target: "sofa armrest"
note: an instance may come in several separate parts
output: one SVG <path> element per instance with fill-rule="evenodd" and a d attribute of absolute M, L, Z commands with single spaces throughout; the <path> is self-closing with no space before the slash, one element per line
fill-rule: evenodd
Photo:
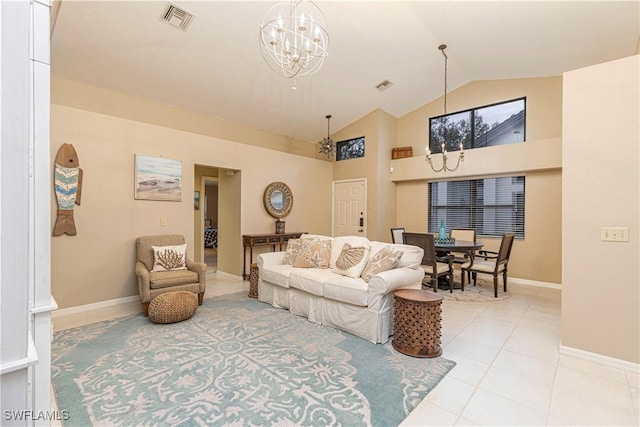
<path fill-rule="evenodd" d="M 203 294 L 206 290 L 206 276 L 207 264 L 199 262 L 195 262 L 187 257 L 186 259 L 186 266 L 188 270 L 196 272 L 198 274 L 199 284 L 199 292 Z"/>
<path fill-rule="evenodd" d="M 141 296 L 141 303 L 150 302 L 150 274 L 145 265 L 141 261 L 136 261 L 135 269 L 135 273 L 137 277 L 139 295 Z"/>
<path fill-rule="evenodd" d="M 258 268 L 262 270 L 262 266 L 267 265 L 275 265 L 279 264 L 284 256 L 285 252 L 281 251 L 282 252 L 266 252 L 258 255 L 258 261 L 257 259 Z"/>
<path fill-rule="evenodd" d="M 206 274 L 207 265 L 204 263 L 199 262 L 195 262 L 187 257 L 185 266 L 186 265 L 187 269 L 195 272 L 199 275 L 204 274 Z"/>
<path fill-rule="evenodd" d="M 406 267 L 402 267 L 378 273 L 370 278 L 368 290 L 369 294 L 376 295 L 385 295 L 398 289 L 407 288 L 411 288 L 420 289 L 425 272 L 420 268 L 415 269 Z"/>

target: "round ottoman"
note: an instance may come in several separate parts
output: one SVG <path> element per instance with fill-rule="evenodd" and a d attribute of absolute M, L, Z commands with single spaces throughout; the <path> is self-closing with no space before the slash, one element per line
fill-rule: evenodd
<path fill-rule="evenodd" d="M 148 313 L 150 321 L 163 324 L 179 322 L 191 318 L 194 314 L 198 305 L 198 300 L 196 294 L 188 291 L 176 291 L 163 293 L 157 296 L 150 302 Z"/>

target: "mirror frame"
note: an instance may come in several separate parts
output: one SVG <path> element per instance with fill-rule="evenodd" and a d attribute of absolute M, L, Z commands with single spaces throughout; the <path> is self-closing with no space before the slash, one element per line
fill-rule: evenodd
<path fill-rule="evenodd" d="M 278 219 L 286 217 L 291 211 L 293 204 L 293 195 L 291 190 L 288 185 L 282 182 L 273 182 L 266 187 L 263 197 L 263 203 L 266 211 L 271 216 Z M 270 200 L 273 193 L 279 191 L 283 193 L 283 206 L 279 208 L 274 207 Z"/>

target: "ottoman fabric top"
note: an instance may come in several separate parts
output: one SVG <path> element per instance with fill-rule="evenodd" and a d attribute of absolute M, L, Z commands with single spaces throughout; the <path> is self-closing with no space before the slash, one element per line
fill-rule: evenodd
<path fill-rule="evenodd" d="M 196 294 L 188 291 L 165 292 L 155 297 L 150 303 L 148 313 L 149 318 L 152 322 L 165 324 L 179 322 L 191 318 L 194 314 L 198 305 L 198 300 Z"/>

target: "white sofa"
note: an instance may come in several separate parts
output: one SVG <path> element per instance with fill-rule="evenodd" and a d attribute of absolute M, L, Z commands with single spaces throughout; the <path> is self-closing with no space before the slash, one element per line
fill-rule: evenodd
<path fill-rule="evenodd" d="M 295 242 L 289 242 L 286 252 L 263 253 L 258 256 L 259 279 L 258 284 L 258 299 L 277 308 L 289 309 L 292 313 L 306 317 L 310 321 L 342 330 L 376 343 L 386 343 L 392 333 L 393 290 L 404 288 L 420 289 L 425 272 L 420 266 L 424 250 L 415 246 L 370 241 L 365 238 L 350 236 L 333 238 L 325 236 L 303 235 L 296 244 L 330 240 L 331 252 L 327 268 L 302 268 L 298 266 L 281 264 L 283 259 L 296 257 Z M 345 253 L 357 249 L 361 255 L 364 247 L 364 260 L 352 268 L 343 271 L 338 265 L 345 267 Z M 380 259 L 385 258 L 391 249 L 392 255 L 387 263 L 397 261 L 389 270 L 373 273 L 369 265 L 380 264 Z"/>

